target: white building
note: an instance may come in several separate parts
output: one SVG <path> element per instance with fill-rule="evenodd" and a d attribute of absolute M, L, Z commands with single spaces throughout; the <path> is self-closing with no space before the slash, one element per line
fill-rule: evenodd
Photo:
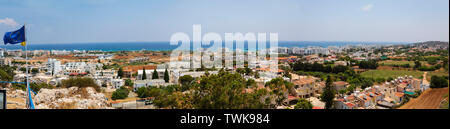
<path fill-rule="evenodd" d="M 115 70 L 95 70 L 95 72 L 93 74 L 94 77 L 103 76 L 108 76 L 115 77 L 117 75 Z"/>
<path fill-rule="evenodd" d="M 133 85 L 134 89 L 134 91 L 136 91 L 140 88 L 142 87 L 155 86 L 157 87 L 170 85 L 172 83 L 165 83 L 165 80 L 163 79 L 154 79 L 152 80 L 136 80 Z"/>
<path fill-rule="evenodd" d="M 52 49 L 51 54 L 56 55 L 67 55 L 71 53 L 70 51 L 62 50 L 53 50 Z"/>
<path fill-rule="evenodd" d="M 11 59 L 9 58 L 0 58 L 0 66 L 7 65 L 11 65 Z"/>
<path fill-rule="evenodd" d="M 164 77 L 164 75 L 165 69 L 156 69 L 157 73 L 158 73 L 158 77 L 159 79 L 163 79 Z M 152 79 L 152 77 L 154 70 L 145 70 L 146 75 L 146 79 Z M 143 72 L 145 71 L 141 70 L 138 70 L 138 72 L 137 79 L 139 80 L 143 80 L 142 78 L 143 76 Z M 170 71 L 168 71 L 169 73 L 170 76 Z"/>
<path fill-rule="evenodd" d="M 47 75 L 57 75 L 61 73 L 62 69 L 61 62 L 55 59 L 53 59 L 49 58 L 47 63 L 46 66 L 47 71 Z"/>
<path fill-rule="evenodd" d="M 112 79 L 111 84 L 112 87 L 116 89 L 120 89 L 119 88 L 125 85 L 125 81 L 122 79 Z"/>
<path fill-rule="evenodd" d="M 65 64 L 64 63 L 63 69 L 65 74 L 73 73 L 77 73 L 86 72 L 85 67 L 86 66 L 87 66 L 85 62 L 70 62 Z"/>
<path fill-rule="evenodd" d="M 104 84 L 109 85 L 110 85 L 114 86 L 113 82 L 117 74 L 116 74 L 115 70 L 96 70 L 93 74 L 93 78 L 97 84 L 98 85 L 100 86 Z"/>
<path fill-rule="evenodd" d="M 106 59 L 111 60 L 109 59 L 113 59 L 114 55 L 110 54 L 105 54 L 107 55 L 104 54 L 100 54 L 102 55 L 97 55 L 98 57 L 98 59 L 102 60 Z"/>

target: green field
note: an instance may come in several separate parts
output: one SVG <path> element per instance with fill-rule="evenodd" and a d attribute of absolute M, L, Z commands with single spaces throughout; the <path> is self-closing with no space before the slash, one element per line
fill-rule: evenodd
<path fill-rule="evenodd" d="M 422 76 L 424 72 L 422 71 L 415 71 L 397 70 L 372 70 L 368 71 L 361 73 L 361 76 L 371 78 L 383 78 L 387 79 L 389 77 L 395 78 L 399 76 L 406 76 L 404 75 L 412 76 L 416 78 L 422 78 Z M 435 75 L 440 76 L 447 76 L 448 74 L 447 72 L 441 71 L 435 71 L 431 72 L 428 72 L 427 79 L 428 80 L 430 80 L 431 76 Z"/>
<path fill-rule="evenodd" d="M 429 71 L 429 76 L 427 77 L 429 81 L 432 75 L 433 77 L 433 75 L 440 76 L 448 76 L 449 74 L 450 73 L 443 71 L 442 69 L 438 71 L 434 71 L 430 73 Z"/>
<path fill-rule="evenodd" d="M 380 65 L 384 64 L 385 66 L 400 65 L 408 64 L 412 67 L 414 67 L 415 63 L 414 65 L 414 61 L 400 61 L 388 60 L 384 60 L 386 61 L 381 61 L 377 63 Z M 421 61 L 422 66 L 423 65 L 428 63 L 424 61 Z"/>

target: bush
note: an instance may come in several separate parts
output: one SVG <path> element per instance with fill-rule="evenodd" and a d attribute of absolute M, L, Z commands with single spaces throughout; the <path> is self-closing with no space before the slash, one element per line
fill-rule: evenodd
<path fill-rule="evenodd" d="M 124 87 L 120 87 L 122 88 L 116 90 L 116 91 L 113 92 L 111 99 L 115 100 L 120 99 L 124 99 L 128 97 L 129 90 Z"/>
<path fill-rule="evenodd" d="M 36 92 L 36 93 L 40 91 L 40 89 L 44 88 L 49 89 L 53 89 L 51 88 L 55 87 L 49 84 L 43 83 L 38 84 L 34 83 L 31 83 L 30 86 L 31 89 Z"/>
<path fill-rule="evenodd" d="M 1 69 L 0 70 L 0 80 L 5 81 L 9 81 L 13 80 L 13 77 L 5 71 Z"/>
<path fill-rule="evenodd" d="M 431 78 L 430 87 L 433 88 L 440 88 L 447 87 L 449 86 L 448 81 L 445 77 L 433 76 Z"/>
<path fill-rule="evenodd" d="M 73 87 L 85 88 L 86 87 L 93 87 L 98 93 L 100 90 L 100 86 L 97 85 L 92 78 L 84 77 L 73 77 L 75 78 L 70 78 L 66 80 L 63 80 L 62 83 L 62 87 L 66 88 Z"/>
<path fill-rule="evenodd" d="M 419 67 L 419 70 L 422 71 L 432 71 L 436 70 L 436 68 L 432 66 L 430 67 L 424 66 Z"/>
<path fill-rule="evenodd" d="M 438 58 L 428 58 L 427 61 L 427 63 L 431 65 L 435 65 L 437 62 Z"/>
<path fill-rule="evenodd" d="M 312 103 L 311 102 L 307 100 L 302 98 L 303 99 L 299 99 L 298 103 L 294 106 L 294 109 L 312 109 L 313 107 Z"/>
<path fill-rule="evenodd" d="M 391 77 L 388 77 L 387 80 L 389 82 L 395 79 Z"/>
<path fill-rule="evenodd" d="M 386 81 L 385 78 L 376 78 L 375 82 L 376 81 L 378 83 L 382 83 Z"/>
<path fill-rule="evenodd" d="M 35 74 L 39 72 L 40 71 L 36 68 L 32 68 L 31 71 L 32 74 Z"/>
<path fill-rule="evenodd" d="M 194 79 L 192 76 L 188 75 L 185 75 L 179 78 L 179 82 L 181 85 L 181 90 L 184 91 L 189 90 L 191 82 L 195 80 Z"/>
<path fill-rule="evenodd" d="M 125 82 L 125 86 L 133 86 L 133 84 L 132 80 L 128 79 L 126 79 Z"/>
<path fill-rule="evenodd" d="M 359 68 L 364 69 L 376 69 L 378 66 L 377 62 L 374 60 L 370 60 L 368 61 L 363 61 L 359 62 Z"/>
<path fill-rule="evenodd" d="M 138 88 L 136 92 L 139 98 L 143 98 L 150 97 L 150 93 L 147 87 L 142 87 Z"/>

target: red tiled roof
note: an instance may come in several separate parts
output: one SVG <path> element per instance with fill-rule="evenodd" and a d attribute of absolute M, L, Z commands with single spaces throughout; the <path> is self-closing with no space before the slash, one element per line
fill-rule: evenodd
<path fill-rule="evenodd" d="M 324 108 L 316 106 L 313 106 L 312 110 L 313 109 L 324 109 Z"/>
<path fill-rule="evenodd" d="M 397 92 L 394 94 L 398 97 L 403 97 L 404 95 L 404 93 L 398 92 Z"/>
<path fill-rule="evenodd" d="M 347 103 L 345 104 L 349 107 L 351 107 L 355 106 L 355 105 L 351 103 Z"/>
<path fill-rule="evenodd" d="M 297 97 L 289 95 L 288 98 L 289 99 L 295 99 Z"/>
<path fill-rule="evenodd" d="M 343 86 L 349 84 L 346 82 L 342 81 L 338 81 L 333 83 L 334 85 Z"/>

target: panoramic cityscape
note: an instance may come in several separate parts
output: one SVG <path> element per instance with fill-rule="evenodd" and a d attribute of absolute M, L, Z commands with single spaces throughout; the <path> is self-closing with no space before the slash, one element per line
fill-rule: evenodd
<path fill-rule="evenodd" d="M 4 35 L 0 51 L 0 109 L 219 109 L 419 109 L 449 109 L 449 103 L 449 36 L 448 1 L 428 1 L 412 0 L 405 4 L 400 1 L 359 1 L 346 4 L 336 1 L 321 2 L 301 1 L 260 2 L 248 1 L 236 5 L 236 1 L 183 1 L 179 3 L 156 1 L 135 1 L 131 2 L 117 1 L 72 1 L 68 4 L 55 1 L 44 2 L 7 0 L 0 2 L 0 33 Z M 268 10 L 255 10 L 259 7 Z M 227 11 L 223 11 L 227 7 L 232 7 Z M 245 12 L 235 11 L 249 9 Z M 258 7 L 247 7 L 253 5 Z"/>

